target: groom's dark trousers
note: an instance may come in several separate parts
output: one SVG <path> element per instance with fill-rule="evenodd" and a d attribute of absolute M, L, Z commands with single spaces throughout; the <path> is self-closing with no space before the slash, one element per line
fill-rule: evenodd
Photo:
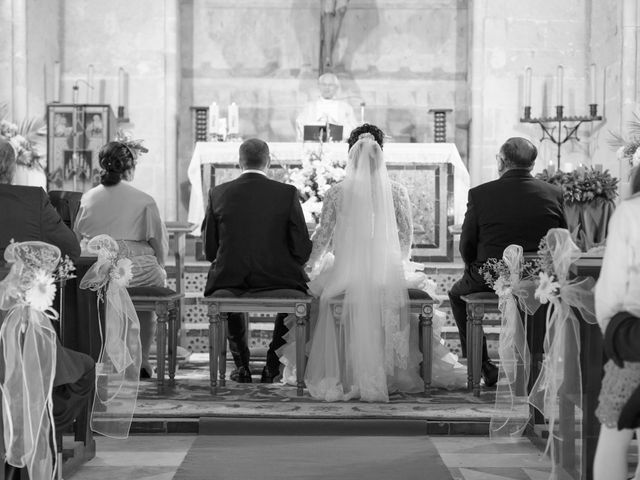
<path fill-rule="evenodd" d="M 467 330 L 466 305 L 460 297 L 467 294 L 488 291 L 492 291 L 478 272 L 479 267 L 490 258 L 501 259 L 505 248 L 511 244 L 522 246 L 524 252 L 536 252 L 540 241 L 550 228 L 567 228 L 564 214 L 562 192 L 560 188 L 535 178 L 525 169 L 514 169 L 506 172 L 497 180 L 480 185 L 469 190 L 467 208 L 460 238 L 460 252 L 465 265 L 464 275 L 451 288 L 449 295 L 452 313 L 458 327 L 463 356 L 466 356 L 466 334 Z M 487 351 L 486 341 L 483 337 L 483 362 L 489 359 Z M 533 321 L 539 325 L 545 317 L 539 313 Z M 545 331 L 538 328 L 536 332 L 541 332 L 540 343 Z M 539 327 L 532 322 L 530 327 Z"/>
<path fill-rule="evenodd" d="M 206 259 L 212 262 L 204 293 L 206 297 L 218 290 L 228 290 L 237 295 L 277 289 L 290 289 L 306 292 L 308 279 L 303 268 L 310 255 L 312 246 L 299 200 L 298 191 L 294 186 L 271 180 L 261 173 L 245 172 L 238 179 L 213 187 L 209 193 L 209 201 L 202 230 Z M 229 314 L 228 333 L 229 346 L 237 366 L 249 366 L 249 350 L 246 341 L 245 325 L 241 314 Z M 280 362 L 274 351 L 285 343 L 282 337 L 287 331 L 283 321 L 286 315 L 280 313 L 276 319 L 272 341 L 267 356 L 267 366 L 273 371 L 277 371 Z"/>

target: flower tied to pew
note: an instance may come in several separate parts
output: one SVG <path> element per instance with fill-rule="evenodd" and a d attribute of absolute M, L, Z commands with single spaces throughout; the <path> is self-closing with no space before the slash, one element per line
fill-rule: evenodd
<path fill-rule="evenodd" d="M 0 350 L 2 354 L 0 362 L 4 369 L 0 389 L 3 402 L 4 442 L 6 450 L 6 462 L 18 468 L 26 467 L 30 478 L 39 479 L 54 478 L 55 472 L 54 464 L 57 457 L 55 441 L 51 446 L 50 438 L 55 438 L 55 426 L 53 416 L 52 392 L 56 369 L 57 336 L 51 320 L 58 320 L 58 314 L 52 307 L 56 290 L 55 281 L 63 281 L 71 276 L 73 265 L 66 257 L 61 262 L 61 252 L 57 247 L 40 241 L 13 242 L 5 249 L 4 258 L 11 267 L 9 274 L 0 282 L 0 310 L 7 312 L 0 330 Z"/>
<path fill-rule="evenodd" d="M 510 245 L 504 250 L 502 259 L 489 259 L 479 270 L 486 282 L 498 295 L 501 320 L 498 351 L 500 361 L 495 406 L 490 425 L 491 436 L 519 436 L 527 425 L 528 419 L 528 399 L 527 390 L 530 368 L 530 355 L 526 335 L 528 317 L 536 311 L 540 304 L 534 297 L 535 283 L 535 274 L 538 268 L 536 262 L 524 261 L 522 246 Z M 524 321 L 520 315 L 524 312 Z"/>
<path fill-rule="evenodd" d="M 580 250 L 573 241 L 567 229 L 554 228 L 549 230 L 545 237 L 541 242 L 539 251 L 540 263 L 539 283 L 535 295 L 544 304 L 549 302 L 546 319 L 546 332 L 544 342 L 544 359 L 541 372 L 529 396 L 529 402 L 548 419 L 549 435 L 546 448 L 551 454 L 554 471 L 551 475 L 556 475 L 555 445 L 560 445 L 565 440 L 561 431 L 556 432 L 555 426 L 560 402 L 571 402 L 582 412 L 582 380 L 580 364 L 580 320 L 590 323 L 596 323 L 593 290 L 595 283 L 593 278 L 569 278 L 569 268 L 580 256 Z M 578 457 L 575 463 L 578 469 L 582 462 Z"/>
<path fill-rule="evenodd" d="M 98 301 L 105 301 L 105 333 L 99 359 L 96 365 L 96 386 L 95 399 L 91 419 L 91 427 L 93 431 L 114 438 L 127 438 L 135 408 L 138 390 L 141 360 L 140 325 L 134 306 L 126 288 L 132 277 L 132 263 L 130 259 L 119 256 L 119 248 L 117 242 L 108 235 L 99 235 L 88 241 L 87 250 L 97 256 L 97 260 L 84 276 L 80 284 L 80 288 L 97 291 Z"/>

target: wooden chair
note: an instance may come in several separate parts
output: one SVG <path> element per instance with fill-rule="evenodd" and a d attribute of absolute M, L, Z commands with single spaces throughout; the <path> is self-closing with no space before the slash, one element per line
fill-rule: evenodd
<path fill-rule="evenodd" d="M 227 319 L 228 313 L 287 313 L 296 315 L 296 348 L 297 382 L 297 395 L 302 397 L 304 386 L 305 348 L 308 319 L 312 297 L 306 294 L 296 290 L 281 289 L 254 293 L 246 293 L 240 296 L 234 296 L 227 291 L 214 292 L 211 296 L 203 298 L 201 302 L 207 306 L 207 314 L 209 322 L 210 386 L 211 393 L 215 395 L 217 391 L 216 373 L 219 369 L 220 386 L 226 386 L 226 371 Z"/>
<path fill-rule="evenodd" d="M 157 376 L 158 388 L 163 389 L 165 382 L 165 366 L 167 351 L 167 332 L 169 339 L 168 343 L 169 371 L 169 383 L 173 384 L 175 380 L 175 374 L 177 359 L 177 349 L 180 318 L 180 302 L 185 295 L 164 287 L 142 286 L 140 287 L 132 287 L 127 289 L 136 311 L 142 311 L 155 312 L 157 316 Z"/>
<path fill-rule="evenodd" d="M 433 355 L 432 348 L 433 305 L 437 302 L 429 296 L 426 292 L 416 289 L 408 289 L 409 301 L 409 313 L 418 315 L 419 321 L 419 329 L 420 335 L 419 344 L 423 357 L 421 372 L 426 396 L 430 396 L 431 392 L 432 374 L 432 359 Z M 344 296 L 340 296 L 334 298 L 330 303 L 332 314 L 337 326 L 341 322 Z"/>

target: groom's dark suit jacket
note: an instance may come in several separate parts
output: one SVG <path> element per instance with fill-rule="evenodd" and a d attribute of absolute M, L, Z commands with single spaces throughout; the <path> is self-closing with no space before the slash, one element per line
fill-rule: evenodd
<path fill-rule="evenodd" d="M 238 179 L 213 187 L 209 193 L 209 201 L 202 229 L 206 259 L 212 262 L 204 294 L 209 295 L 219 289 L 231 289 L 249 291 L 257 291 L 271 289 L 294 289 L 305 291 L 307 278 L 303 266 L 309 258 L 312 246 L 299 200 L 297 189 L 293 186 L 274 181 L 258 173 L 243 173 Z"/>
<path fill-rule="evenodd" d="M 562 192 L 560 188 L 535 178 L 526 170 L 517 169 L 506 171 L 500 179 L 483 184 L 469 190 L 468 203 L 460 239 L 460 253 L 467 267 L 472 266 L 472 272 L 489 258 L 502 258 L 504 249 L 511 244 L 522 245 L 524 252 L 536 252 L 541 239 L 550 228 L 567 228 L 563 207 Z"/>

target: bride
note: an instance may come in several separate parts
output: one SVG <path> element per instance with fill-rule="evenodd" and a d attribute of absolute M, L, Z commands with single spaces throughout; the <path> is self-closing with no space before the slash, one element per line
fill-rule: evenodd
<path fill-rule="evenodd" d="M 313 333 L 305 376 L 305 381 L 311 396 L 330 401 L 356 399 L 387 402 L 392 391 L 419 392 L 425 388 L 419 373 L 420 353 L 418 349 L 417 320 L 409 317 L 407 289 L 428 286 L 432 295 L 435 286 L 427 280 L 424 274 L 412 271 L 409 259 L 413 230 L 409 197 L 405 187 L 389 179 L 382 152 L 383 132 L 373 125 L 365 124 L 353 130 L 349 139 L 349 154 L 344 181 L 332 187 L 325 196 L 320 224 L 315 232 L 313 250 L 308 263 L 312 268 L 309 288 L 314 295 L 320 297 L 319 314 Z M 466 370 L 440 341 L 439 332 L 434 338 L 434 384 L 446 387 L 466 385 Z M 284 376 L 286 382 L 292 372 L 292 343 L 282 349 L 282 362 L 286 365 Z M 342 301 L 342 316 L 336 324 L 329 305 L 335 298 Z"/>

